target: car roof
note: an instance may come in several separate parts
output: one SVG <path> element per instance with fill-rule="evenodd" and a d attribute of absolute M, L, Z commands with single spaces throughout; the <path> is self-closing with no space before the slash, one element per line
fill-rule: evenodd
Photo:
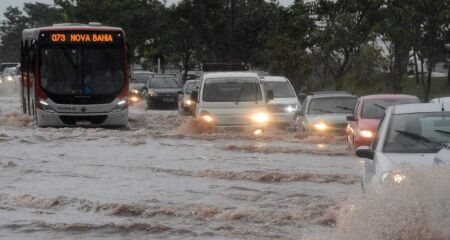
<path fill-rule="evenodd" d="M 279 76 L 263 76 L 265 77 L 261 78 L 261 81 L 266 82 L 286 82 L 290 81 L 285 77 Z"/>
<path fill-rule="evenodd" d="M 450 102 L 444 102 L 442 103 L 426 103 L 408 104 L 391 106 L 393 115 L 394 114 L 400 114 L 419 113 L 436 112 L 440 112 L 444 111 L 446 112 L 450 112 Z"/>
<path fill-rule="evenodd" d="M 318 92 L 313 94 L 309 96 L 311 96 L 311 98 L 320 98 L 337 97 L 351 97 L 356 98 L 356 96 L 350 93 L 340 92 Z"/>
<path fill-rule="evenodd" d="M 205 80 L 207 78 L 223 78 L 240 77 L 250 77 L 259 78 L 258 74 L 253 72 L 246 72 L 240 71 L 242 72 L 215 72 L 205 73 L 204 76 Z"/>
<path fill-rule="evenodd" d="M 435 103 L 446 102 L 446 101 L 450 102 L 450 97 L 442 97 L 440 98 L 435 98 L 430 101 L 430 103 Z"/>
<path fill-rule="evenodd" d="M 134 74 L 139 73 L 144 73 L 153 74 L 154 72 L 147 70 L 134 70 L 132 71 Z"/>
<path fill-rule="evenodd" d="M 374 95 L 370 95 L 362 96 L 361 95 L 360 100 L 372 100 L 393 99 L 418 99 L 417 96 L 400 94 L 376 94 Z"/>

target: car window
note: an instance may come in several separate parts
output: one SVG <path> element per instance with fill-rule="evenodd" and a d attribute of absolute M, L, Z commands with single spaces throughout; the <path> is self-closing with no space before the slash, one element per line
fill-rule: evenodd
<path fill-rule="evenodd" d="M 264 86 L 266 90 L 272 90 L 274 95 L 274 98 L 291 98 L 296 97 L 295 93 L 290 84 L 288 83 L 290 82 L 263 82 Z"/>
<path fill-rule="evenodd" d="M 311 97 L 307 97 L 302 105 L 301 111 L 303 115 L 306 115 L 307 108 L 310 98 Z"/>
<path fill-rule="evenodd" d="M 418 99 L 371 99 L 369 100 L 365 100 L 362 109 L 361 113 L 361 117 L 367 119 L 380 119 L 384 113 L 385 111 L 389 106 L 405 104 L 418 103 Z"/>
<path fill-rule="evenodd" d="M 131 81 L 133 83 L 146 83 L 148 80 L 151 74 L 152 73 L 148 73 L 142 72 L 144 73 L 135 73 L 134 72 L 133 77 Z"/>
<path fill-rule="evenodd" d="M 380 130 L 384 124 L 386 118 L 386 114 L 384 113 L 380 121 L 376 131 L 375 134 L 375 138 L 373 142 L 372 143 L 371 147 L 372 151 L 375 151 L 378 145 L 380 137 Z"/>
<path fill-rule="evenodd" d="M 393 115 L 390 121 L 388 131 L 385 142 L 383 151 L 393 153 L 434 153 L 442 149 L 443 144 L 450 143 L 450 112 L 438 112 L 434 113 L 425 113 L 401 114 Z"/>
<path fill-rule="evenodd" d="M 360 103 L 361 105 L 361 100 L 358 100 L 356 105 L 355 106 L 353 113 L 354 118 L 355 117 L 360 117 L 356 115 L 359 113 L 357 113 Z"/>
<path fill-rule="evenodd" d="M 357 100 L 355 97 L 323 97 L 319 98 L 312 98 L 309 105 L 308 110 L 308 114 L 322 114 L 345 113 L 353 113 Z"/>
<path fill-rule="evenodd" d="M 203 88 L 203 101 L 208 102 L 241 102 L 258 101 L 262 100 L 262 96 L 260 86 L 258 79 L 254 78 L 233 78 L 216 78 L 206 79 Z"/>

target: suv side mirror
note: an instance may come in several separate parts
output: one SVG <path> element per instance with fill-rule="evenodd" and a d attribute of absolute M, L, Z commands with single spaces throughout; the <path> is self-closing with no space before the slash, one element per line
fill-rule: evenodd
<path fill-rule="evenodd" d="M 269 101 L 274 99 L 274 95 L 273 90 L 267 90 L 266 95 L 267 93 L 267 100 Z"/>
<path fill-rule="evenodd" d="M 356 155 L 361 158 L 364 158 L 373 160 L 374 156 L 374 152 L 367 146 L 360 146 L 356 151 Z"/>
<path fill-rule="evenodd" d="M 356 120 L 355 116 L 351 115 L 353 116 L 346 116 L 346 120 L 350 122 L 355 121 L 356 121 Z"/>
<path fill-rule="evenodd" d="M 190 97 L 192 101 L 197 102 L 198 102 L 198 91 L 194 90 L 193 92 L 192 90 Z"/>

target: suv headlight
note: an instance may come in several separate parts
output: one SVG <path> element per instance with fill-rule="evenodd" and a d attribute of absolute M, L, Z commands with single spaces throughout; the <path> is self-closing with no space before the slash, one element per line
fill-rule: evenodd
<path fill-rule="evenodd" d="M 293 112 L 297 111 L 298 107 L 297 105 L 289 105 L 284 109 L 288 112 Z"/>
<path fill-rule="evenodd" d="M 258 112 L 260 113 L 253 114 L 251 117 L 252 120 L 257 123 L 262 123 L 260 124 L 268 122 L 269 118 L 268 114 L 264 112 Z"/>

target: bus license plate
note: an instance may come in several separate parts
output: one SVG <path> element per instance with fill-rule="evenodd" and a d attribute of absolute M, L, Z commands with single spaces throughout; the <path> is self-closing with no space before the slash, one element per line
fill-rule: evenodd
<path fill-rule="evenodd" d="M 173 102 L 176 101 L 172 98 L 163 98 L 163 102 Z"/>
<path fill-rule="evenodd" d="M 89 121 L 76 121 L 76 125 L 79 126 L 87 126 L 91 125 L 91 122 Z"/>

